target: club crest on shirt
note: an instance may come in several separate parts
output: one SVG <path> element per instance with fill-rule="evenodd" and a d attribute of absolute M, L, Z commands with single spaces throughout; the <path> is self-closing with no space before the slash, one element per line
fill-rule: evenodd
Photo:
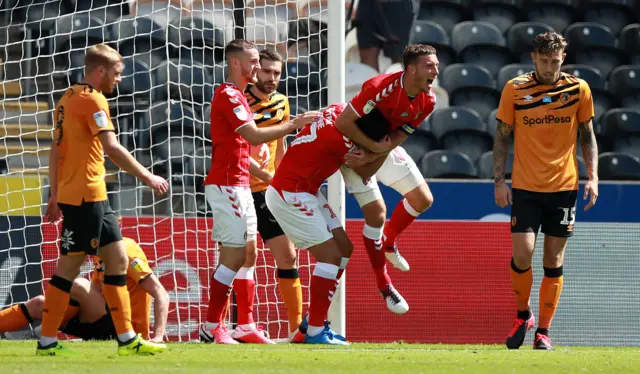
<path fill-rule="evenodd" d="M 565 104 L 569 101 L 569 95 L 565 93 L 564 92 L 561 96 L 561 102 Z"/>
<path fill-rule="evenodd" d="M 234 108 L 233 111 L 238 119 L 242 121 L 246 120 L 248 118 L 248 114 L 244 107 L 244 106 L 241 105 Z"/>
<path fill-rule="evenodd" d="M 363 108 L 363 112 L 364 114 L 368 114 L 375 108 L 376 104 L 373 100 L 369 100 Z"/>
<path fill-rule="evenodd" d="M 276 114 L 276 118 L 280 119 L 283 118 L 284 115 L 284 111 L 281 109 L 279 109 Z"/>

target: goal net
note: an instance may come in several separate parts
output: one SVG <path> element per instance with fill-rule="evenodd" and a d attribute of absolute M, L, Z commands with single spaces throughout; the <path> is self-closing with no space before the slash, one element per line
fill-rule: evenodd
<path fill-rule="evenodd" d="M 197 339 L 197 326 L 206 316 L 209 280 L 217 264 L 217 247 L 211 240 L 212 217 L 204 195 L 203 181 L 210 166 L 211 149 L 209 115 L 211 97 L 216 86 L 225 80 L 223 48 L 228 41 L 240 37 L 255 41 L 259 48 L 274 48 L 286 59 L 279 91 L 289 96 L 292 115 L 327 106 L 326 74 L 327 70 L 326 16 L 327 1 L 295 0 L 142 0 L 136 1 L 86 0 L 12 0 L 1 3 L 0 29 L 2 66 L 0 70 L 0 241 L 0 309 L 39 295 L 54 271 L 57 257 L 59 227 L 42 221 L 48 195 L 48 157 L 53 131 L 53 108 L 65 90 L 82 78 L 84 50 L 89 46 L 107 42 L 124 56 L 124 73 L 116 91 L 108 97 L 112 117 L 120 142 L 146 167 L 170 181 L 171 189 L 168 195 L 158 198 L 145 186 L 107 160 L 107 181 L 111 206 L 123 219 L 123 234 L 138 241 L 146 253 L 154 271 L 170 294 L 171 302 L 167 333 L 172 340 Z M 256 278 L 255 320 L 274 338 L 286 338 L 288 334 L 287 314 L 279 294 L 274 260 L 259 238 L 259 251 Z M 302 250 L 297 256 L 306 307 L 310 272 L 310 256 Z M 83 271 L 85 275 L 92 269 L 88 262 Z"/>

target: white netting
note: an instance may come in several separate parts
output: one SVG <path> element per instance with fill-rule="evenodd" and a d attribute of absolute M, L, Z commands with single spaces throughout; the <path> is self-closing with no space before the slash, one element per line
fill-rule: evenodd
<path fill-rule="evenodd" d="M 43 281 L 51 277 L 57 256 L 57 227 L 40 223 L 48 195 L 47 166 L 53 128 L 52 108 L 67 88 L 81 79 L 85 47 L 104 42 L 116 48 L 125 57 L 125 70 L 117 91 L 108 98 L 120 141 L 142 164 L 171 181 L 171 194 L 158 198 L 147 188 L 107 161 L 109 198 L 114 211 L 125 217 L 123 233 L 139 241 L 172 297 L 168 333 L 174 338 L 195 338 L 197 325 L 206 315 L 209 277 L 215 267 L 215 246 L 210 239 L 212 220 L 204 196 L 202 182 L 210 165 L 209 114 L 212 91 L 224 78 L 223 47 L 236 36 L 237 29 L 244 29 L 246 39 L 253 40 L 260 46 L 277 49 L 287 60 L 279 90 L 289 97 L 293 114 L 326 106 L 326 73 L 327 57 L 326 26 L 317 21 L 326 13 L 327 1 L 265 0 L 246 0 L 243 8 L 234 7 L 243 2 L 235 0 L 154 1 L 68 0 L 12 0 L 1 3 L 0 34 L 2 56 L 0 116 L 0 265 L 0 308 L 41 294 Z M 275 338 L 287 337 L 287 315 L 278 293 L 274 262 L 267 249 L 261 248 L 258 258 L 255 318 Z M 299 255 L 301 276 L 306 302 L 309 273 L 309 255 L 302 251 Z"/>

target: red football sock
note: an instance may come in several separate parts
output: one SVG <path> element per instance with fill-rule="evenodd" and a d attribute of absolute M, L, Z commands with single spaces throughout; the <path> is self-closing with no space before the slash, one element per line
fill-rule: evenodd
<path fill-rule="evenodd" d="M 253 316 L 253 311 L 255 291 L 255 281 L 253 278 L 253 268 L 246 268 L 242 267 L 239 271 L 234 281 L 233 288 L 236 296 L 237 308 L 237 324 L 242 325 L 250 324 L 254 323 Z"/>
<path fill-rule="evenodd" d="M 309 325 L 319 327 L 324 325 L 324 321 L 331 303 L 332 296 L 335 291 L 336 283 L 336 277 L 338 270 L 338 266 L 326 263 L 322 263 L 318 262 L 315 267 L 311 280 L 310 287 L 310 294 L 309 317 L 308 321 Z"/>
<path fill-rule="evenodd" d="M 232 289 L 233 280 L 236 273 L 223 265 L 219 266 L 211 280 L 210 287 L 210 296 L 207 317 L 207 322 L 212 323 L 221 323 L 223 313 L 225 310 L 229 295 Z"/>
<path fill-rule="evenodd" d="M 387 272 L 386 265 L 386 259 L 383 251 L 381 247 L 382 246 L 380 240 L 376 241 L 365 236 L 363 238 L 366 250 L 370 260 L 371 265 L 375 275 L 378 289 L 382 291 L 386 289 L 388 285 L 391 285 L 391 280 Z"/>
<path fill-rule="evenodd" d="M 393 246 L 397 238 L 417 217 L 421 213 L 414 210 L 405 198 L 402 201 L 398 203 L 393 212 L 390 220 L 386 226 L 384 231 L 385 239 L 385 246 Z"/>

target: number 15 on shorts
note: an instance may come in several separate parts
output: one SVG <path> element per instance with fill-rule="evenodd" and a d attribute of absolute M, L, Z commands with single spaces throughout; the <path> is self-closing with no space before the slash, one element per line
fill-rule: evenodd
<path fill-rule="evenodd" d="M 571 226 L 575 224 L 576 216 L 576 208 L 575 206 L 571 208 L 562 208 L 563 212 L 564 210 L 564 215 L 562 220 L 560 223 L 561 225 L 570 226 Z"/>

